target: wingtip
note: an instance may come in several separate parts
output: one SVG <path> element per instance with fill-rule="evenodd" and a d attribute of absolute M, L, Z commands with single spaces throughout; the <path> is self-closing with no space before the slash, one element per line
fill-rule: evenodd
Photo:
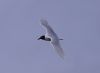
<path fill-rule="evenodd" d="M 48 24 L 47 20 L 45 19 L 40 19 L 40 22 L 43 24 Z"/>
<path fill-rule="evenodd" d="M 60 53 L 58 53 L 59 57 L 63 59 L 64 61 L 64 52 Z"/>
<path fill-rule="evenodd" d="M 62 54 L 61 57 L 64 61 L 64 54 Z"/>

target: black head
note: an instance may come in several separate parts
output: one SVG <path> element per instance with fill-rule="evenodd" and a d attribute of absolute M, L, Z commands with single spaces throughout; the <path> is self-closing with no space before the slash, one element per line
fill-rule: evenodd
<path fill-rule="evenodd" d="M 39 37 L 38 40 L 43 39 L 41 40 L 45 40 L 45 35 L 43 35 Z"/>

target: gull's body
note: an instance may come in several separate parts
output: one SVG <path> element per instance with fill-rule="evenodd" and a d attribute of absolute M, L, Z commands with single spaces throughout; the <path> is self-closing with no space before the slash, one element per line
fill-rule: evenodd
<path fill-rule="evenodd" d="M 41 25 L 45 28 L 46 32 L 47 33 L 39 38 L 40 39 L 47 41 L 51 41 L 50 42 L 53 47 L 57 52 L 60 57 L 64 58 L 64 53 L 62 48 L 61 48 L 59 40 L 63 40 L 61 39 L 59 39 L 57 35 L 50 26 L 49 26 L 47 21 L 42 19 L 41 21 Z"/>

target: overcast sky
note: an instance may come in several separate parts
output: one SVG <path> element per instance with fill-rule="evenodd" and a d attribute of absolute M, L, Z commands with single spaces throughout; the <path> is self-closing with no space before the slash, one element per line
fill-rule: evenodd
<path fill-rule="evenodd" d="M 100 1 L 98 0 L 0 0 L 0 73 L 100 73 Z M 37 38 L 42 35 L 45 34 L 45 30 L 40 26 L 40 18 L 47 19 L 49 24 L 54 30 L 57 33 L 59 37 L 64 39 L 65 40 L 61 41 L 61 45 L 64 51 L 65 55 L 65 59 L 63 60 L 59 57 L 55 51 L 49 43 L 49 42 L 42 41 L 38 41 Z"/>

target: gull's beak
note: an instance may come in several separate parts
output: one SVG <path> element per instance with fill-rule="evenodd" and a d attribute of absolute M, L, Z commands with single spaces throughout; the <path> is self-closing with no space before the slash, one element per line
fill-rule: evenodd
<path fill-rule="evenodd" d="M 39 38 L 36 40 L 41 40 Z"/>
<path fill-rule="evenodd" d="M 39 40 L 40 40 L 40 38 L 36 39 Z"/>

